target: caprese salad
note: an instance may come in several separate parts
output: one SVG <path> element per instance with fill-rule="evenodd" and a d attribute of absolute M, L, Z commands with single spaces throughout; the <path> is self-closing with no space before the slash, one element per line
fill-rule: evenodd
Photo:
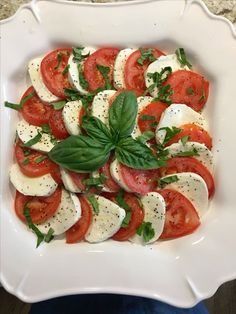
<path fill-rule="evenodd" d="M 160 239 L 172 239 L 192 233 L 199 227 L 202 216 L 207 212 L 209 200 L 214 193 L 212 142 L 207 121 L 202 113 L 209 95 L 209 82 L 192 68 L 183 48 L 179 48 L 172 54 L 167 54 L 155 48 L 130 48 L 120 49 L 107 47 L 97 49 L 90 47 L 77 47 L 56 49 L 29 62 L 28 71 L 32 85 L 26 90 L 18 104 L 5 102 L 6 107 L 18 110 L 20 119 L 16 127 L 16 137 L 14 147 L 15 162 L 10 169 L 10 181 L 16 189 L 15 202 L 15 214 L 37 235 L 37 246 L 42 242 L 50 242 L 54 236 L 64 234 L 67 243 L 76 243 L 84 240 L 94 244 L 111 238 L 117 241 L 128 241 L 144 244 L 152 243 Z"/>

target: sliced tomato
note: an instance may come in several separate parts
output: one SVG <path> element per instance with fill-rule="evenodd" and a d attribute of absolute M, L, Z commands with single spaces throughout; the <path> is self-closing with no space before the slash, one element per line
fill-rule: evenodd
<path fill-rule="evenodd" d="M 161 177 L 171 174 L 185 172 L 192 172 L 197 174 L 201 176 L 204 180 L 205 181 L 208 188 L 209 198 L 213 196 L 215 189 L 214 179 L 209 171 L 201 162 L 196 159 L 192 157 L 174 157 L 170 159 L 167 162 L 166 166 L 159 169 Z"/>
<path fill-rule="evenodd" d="M 191 141 L 200 143 L 205 144 L 206 147 L 211 150 L 212 146 L 212 139 L 208 132 L 199 126 L 194 124 L 187 124 L 179 127 L 181 130 L 181 132 L 175 135 L 166 145 L 167 146 L 178 142 L 182 137 L 187 136 L 189 137 L 188 140 Z"/>
<path fill-rule="evenodd" d="M 120 173 L 122 177 L 122 179 L 127 186 L 132 192 L 141 194 L 143 195 L 147 193 L 156 189 L 157 185 L 157 181 L 159 177 L 159 173 L 158 169 L 152 170 L 141 170 L 130 168 L 122 164 L 120 164 Z"/>
<path fill-rule="evenodd" d="M 187 105 L 196 111 L 201 111 L 204 106 L 208 98 L 209 90 L 209 82 L 202 76 L 197 73 L 191 71 L 183 70 L 179 70 L 172 73 L 167 80 L 164 85 L 170 85 L 173 91 L 173 95 L 170 96 L 172 103 L 178 103 Z"/>
<path fill-rule="evenodd" d="M 82 126 L 83 118 L 86 114 L 86 112 L 84 108 L 85 107 L 82 107 L 79 113 L 79 119 L 78 117 L 79 121 L 79 125 Z"/>
<path fill-rule="evenodd" d="M 92 210 L 90 205 L 86 198 L 83 196 L 79 196 L 79 200 L 81 205 L 81 217 L 70 229 L 66 231 L 66 242 L 69 243 L 75 243 L 81 241 L 84 237 L 91 223 L 92 217 Z"/>
<path fill-rule="evenodd" d="M 200 220 L 196 210 L 192 204 L 185 196 L 178 192 L 173 190 L 166 189 L 158 191 L 164 198 L 166 204 L 166 208 L 165 223 L 163 232 L 160 237 L 160 239 L 168 239 L 180 237 L 189 234 L 193 232 L 197 229 L 200 224 Z"/>
<path fill-rule="evenodd" d="M 104 184 L 107 187 L 112 191 L 114 192 L 118 192 L 120 189 L 120 187 L 113 179 L 110 172 L 110 165 L 112 161 L 112 158 L 110 158 L 106 164 L 101 168 L 99 169 L 99 173 L 100 173 L 106 176 L 106 180 Z"/>
<path fill-rule="evenodd" d="M 123 241 L 127 240 L 135 234 L 137 229 L 142 223 L 144 219 L 144 212 L 140 205 L 140 204 L 137 198 L 133 194 L 129 193 L 125 193 L 124 196 L 124 201 L 128 204 L 132 211 L 130 220 L 128 225 L 126 228 L 122 227 L 119 230 L 112 238 L 115 240 L 119 241 Z"/>
<path fill-rule="evenodd" d="M 146 131 L 151 131 L 155 132 L 156 128 L 157 127 L 152 125 L 155 124 L 159 123 L 159 121 L 163 111 L 167 108 L 167 105 L 166 104 L 159 101 L 154 101 L 156 102 L 152 102 L 145 107 L 140 113 L 138 117 L 138 125 L 142 133 Z M 149 118 L 149 120 L 147 116 L 151 116 Z M 146 115 L 146 119 L 145 117 Z"/>
<path fill-rule="evenodd" d="M 53 51 L 46 55 L 42 60 L 40 68 L 43 80 L 44 83 L 51 93 L 62 99 L 65 99 L 64 90 L 66 88 L 71 88 L 68 78 L 68 74 L 63 74 L 63 72 L 68 63 L 68 60 L 72 51 L 72 48 L 61 48 Z"/>
<path fill-rule="evenodd" d="M 136 61 L 141 57 L 141 53 L 140 50 L 136 50 L 130 55 L 125 64 L 124 73 L 125 83 L 126 89 L 134 91 L 138 96 L 142 95 L 146 89 L 144 75 L 147 68 L 152 61 L 146 60 L 143 63 L 143 65 L 141 65 Z M 163 52 L 157 49 L 153 48 L 153 53 L 154 57 L 158 58 L 162 55 L 166 55 Z M 144 48 L 147 49 L 149 48 Z"/>
<path fill-rule="evenodd" d="M 55 192 L 51 195 L 47 197 L 26 196 L 17 191 L 16 190 L 15 205 L 15 210 L 16 214 L 19 218 L 21 220 L 26 223 L 26 220 L 24 214 L 24 209 L 25 207 L 29 208 L 30 212 L 30 215 L 34 224 L 37 224 L 42 223 L 46 221 L 55 214 L 56 211 L 59 206 L 61 199 L 61 192 L 62 194 L 61 188 L 58 187 Z"/>
<path fill-rule="evenodd" d="M 97 64 L 110 68 L 109 75 L 108 73 L 111 84 L 113 81 L 113 74 L 114 64 L 116 57 L 119 52 L 119 49 L 115 48 L 102 48 L 97 50 L 97 51 L 93 53 L 85 60 L 84 65 L 84 76 L 87 81 L 89 85 L 89 90 L 92 91 L 105 86 L 105 81 L 102 75 L 98 70 L 97 68 Z"/>
<path fill-rule="evenodd" d="M 30 124 L 37 126 L 40 126 L 44 124 L 48 124 L 50 114 L 51 114 L 52 109 L 51 105 L 42 102 L 36 93 L 33 87 L 31 85 L 26 91 L 23 95 L 20 101 L 24 101 L 23 106 L 20 112 L 25 120 Z M 25 102 L 24 100 L 28 95 L 32 94 L 34 95 L 27 100 Z"/>
<path fill-rule="evenodd" d="M 91 176 L 90 175 L 89 173 L 78 173 L 70 171 L 69 170 L 69 175 L 70 175 L 73 181 L 76 185 L 81 191 L 85 191 L 86 190 L 86 186 L 84 185 L 83 180 L 87 179 Z"/>
<path fill-rule="evenodd" d="M 51 175 L 57 184 L 62 184 L 63 182 L 61 176 L 60 167 L 56 164 L 54 164 L 53 168 L 50 172 Z"/>
<path fill-rule="evenodd" d="M 60 110 L 53 110 L 50 116 L 49 121 L 49 125 L 51 129 L 53 135 L 58 139 L 64 139 L 68 137 L 69 135 L 69 134 L 66 129 L 63 119 L 62 114 L 62 109 Z"/>

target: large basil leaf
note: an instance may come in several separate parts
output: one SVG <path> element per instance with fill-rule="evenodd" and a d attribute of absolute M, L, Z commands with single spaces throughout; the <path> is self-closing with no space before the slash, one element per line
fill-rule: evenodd
<path fill-rule="evenodd" d="M 86 116 L 83 119 L 83 121 L 82 126 L 89 136 L 103 144 L 111 143 L 112 142 L 112 138 L 111 133 L 107 126 L 99 119 L 95 117 L 89 116 L 90 117 Z"/>
<path fill-rule="evenodd" d="M 150 148 L 149 148 L 144 144 L 133 139 L 133 138 L 129 137 L 121 140 L 118 145 L 116 149 L 116 157 L 118 161 L 131 168 L 138 169 L 148 170 L 149 169 L 155 169 L 165 165 L 165 161 L 161 160 L 158 160 L 154 155 Z"/>
<path fill-rule="evenodd" d="M 136 120 L 137 112 L 137 100 L 135 95 L 133 92 L 125 91 L 118 95 L 112 104 L 109 110 L 109 123 L 113 138 L 117 141 L 120 139 L 130 136 L 134 128 Z"/>
<path fill-rule="evenodd" d="M 111 149 L 113 148 L 112 144 L 105 145 L 87 136 L 79 135 L 77 136 L 71 136 L 63 141 L 59 143 L 50 151 L 48 155 L 51 160 L 63 167 L 69 170 L 77 172 L 90 172 L 96 170 L 105 164 L 109 157 Z"/>

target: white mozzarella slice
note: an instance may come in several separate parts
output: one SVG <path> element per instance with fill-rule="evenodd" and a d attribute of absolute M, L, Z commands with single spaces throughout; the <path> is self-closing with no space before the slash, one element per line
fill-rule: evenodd
<path fill-rule="evenodd" d="M 80 63 L 82 70 L 85 59 L 83 61 L 79 62 L 74 61 L 73 59 L 74 57 L 72 53 L 68 61 L 69 68 L 68 75 L 69 80 L 72 86 L 73 86 L 83 95 L 87 94 L 89 92 L 83 88 L 80 83 L 79 78 L 78 66 Z M 91 54 L 97 50 L 91 47 L 85 47 L 82 51 L 82 55 L 86 55 L 89 53 Z"/>
<path fill-rule="evenodd" d="M 174 72 L 178 70 L 188 70 L 188 67 L 186 66 L 182 66 L 180 62 L 178 60 L 176 55 L 174 54 L 171 55 L 161 56 L 155 61 L 150 64 L 147 69 L 145 73 L 145 80 L 146 86 L 147 88 L 151 86 L 154 82 L 153 79 L 148 76 L 149 73 L 153 73 L 157 72 L 160 73 L 162 69 L 163 69 L 166 67 L 170 67 L 172 68 L 172 72 Z M 157 96 L 158 89 L 156 87 L 151 93 L 152 96 Z"/>
<path fill-rule="evenodd" d="M 114 85 L 116 89 L 124 89 L 126 88 L 124 74 L 124 70 L 125 64 L 128 58 L 136 49 L 131 48 L 127 48 L 122 50 L 118 53 L 118 54 L 115 61 L 114 68 Z"/>
<path fill-rule="evenodd" d="M 32 60 L 31 60 L 28 65 L 28 70 L 32 84 L 37 94 L 42 101 L 47 102 L 54 102 L 59 100 L 59 98 L 50 92 L 44 83 L 42 77 L 40 69 L 40 65 L 43 58 L 37 58 Z"/>
<path fill-rule="evenodd" d="M 42 176 L 36 177 L 29 177 L 25 175 L 22 173 L 18 164 L 13 164 L 10 169 L 10 180 L 11 182 L 18 191 L 25 195 L 34 196 L 48 196 L 52 194 L 56 189 L 58 185 L 57 184 L 52 177 L 51 174 L 46 174 Z"/>
<path fill-rule="evenodd" d="M 60 169 L 61 177 L 61 178 L 65 187 L 65 189 L 71 192 L 76 193 L 81 193 L 81 188 L 80 190 L 76 184 L 75 184 L 67 170 L 66 170 L 62 168 Z"/>
<path fill-rule="evenodd" d="M 197 125 L 201 127 L 205 130 L 208 131 L 208 125 L 206 120 L 203 115 L 195 111 L 186 105 L 184 104 L 172 104 L 163 112 L 159 123 L 158 126 L 156 134 L 156 139 L 161 143 L 163 143 L 166 134 L 166 130 L 158 130 L 164 127 L 168 127 L 170 128 L 175 127 L 179 127 L 186 124 L 193 124 Z"/>
<path fill-rule="evenodd" d="M 143 203 L 144 215 L 144 222 L 150 222 L 152 227 L 154 230 L 154 237 L 147 242 L 145 242 L 142 235 L 141 236 L 137 235 L 137 234 L 130 238 L 130 241 L 139 244 L 147 244 L 155 242 L 160 236 L 162 233 L 164 228 L 165 220 L 165 215 L 166 207 L 164 199 L 159 193 L 155 192 L 150 192 L 141 198 L 142 205 Z"/>
<path fill-rule="evenodd" d="M 196 142 L 192 142 L 190 141 L 183 145 L 180 140 L 178 143 L 175 143 L 165 148 L 168 149 L 170 155 L 172 155 L 172 156 L 178 153 L 190 151 L 194 149 L 196 149 L 199 155 L 200 156 L 192 156 L 197 159 L 212 173 L 213 171 L 213 155 L 211 151 L 203 144 Z"/>
<path fill-rule="evenodd" d="M 92 222 L 86 235 L 85 234 L 85 238 L 88 242 L 95 243 L 105 241 L 111 237 L 120 229 L 122 222 L 125 217 L 126 213 L 124 209 L 119 207 L 118 205 L 105 198 L 101 196 L 95 195 L 95 197 L 98 203 L 99 209 L 99 213 L 96 215 L 95 213 L 93 216 Z"/>
<path fill-rule="evenodd" d="M 54 235 L 59 235 L 63 233 L 69 229 L 71 227 L 80 219 L 81 215 L 81 207 L 80 202 L 78 198 L 75 194 L 67 192 L 67 191 L 63 189 L 62 192 L 61 201 L 59 206 L 57 210 L 53 216 L 44 223 L 40 224 L 37 225 L 38 229 L 43 233 L 47 233 L 51 227 L 54 231 Z"/>
<path fill-rule="evenodd" d="M 110 165 L 110 172 L 113 179 L 121 188 L 128 192 L 132 192 L 127 186 L 123 180 L 123 179 L 120 173 L 120 168 L 119 163 L 117 159 L 115 159 Z"/>
<path fill-rule="evenodd" d="M 113 90 L 105 90 L 100 92 L 94 97 L 92 104 L 91 111 L 92 116 L 94 116 L 100 119 L 103 123 L 108 124 L 108 116 L 110 105 L 110 100 L 113 95 L 117 92 Z"/>
<path fill-rule="evenodd" d="M 170 189 L 175 190 L 179 192 L 184 195 L 187 199 L 189 199 L 198 213 L 200 217 L 207 211 L 208 207 L 208 189 L 206 184 L 202 177 L 197 174 L 189 172 L 186 172 L 182 173 L 174 174 L 178 177 L 178 181 L 169 184 L 165 186 L 166 189 Z M 173 175 L 169 175 L 162 178 L 163 179 L 167 178 L 172 176 Z"/>
<path fill-rule="evenodd" d="M 42 128 L 37 126 L 32 125 L 25 121 L 26 120 L 22 120 L 18 122 L 17 127 L 17 133 L 20 139 L 23 143 L 26 143 L 34 138 L 40 133 L 42 136 L 40 140 L 38 142 L 31 146 L 31 148 L 42 152 L 49 152 L 54 146 L 54 145 L 51 140 L 51 136 L 49 134 L 43 133 L 42 132 Z"/>
<path fill-rule="evenodd" d="M 81 131 L 79 124 L 79 114 L 82 107 L 82 103 L 81 100 L 77 100 L 75 101 L 71 101 L 66 103 L 64 107 L 62 112 L 63 120 L 65 124 L 65 126 L 69 134 L 74 135 L 78 135 L 82 132 Z"/>

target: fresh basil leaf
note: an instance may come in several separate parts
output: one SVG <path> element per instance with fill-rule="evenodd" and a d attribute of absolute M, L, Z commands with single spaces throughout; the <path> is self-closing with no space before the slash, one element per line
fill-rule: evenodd
<path fill-rule="evenodd" d="M 83 73 L 81 64 L 78 64 L 78 70 L 79 78 L 79 82 L 82 88 L 86 90 L 88 89 L 89 85 L 88 81 L 86 80 Z"/>
<path fill-rule="evenodd" d="M 37 143 L 41 140 L 42 136 L 41 132 L 40 134 L 39 132 L 36 136 L 27 142 L 22 145 L 25 147 L 30 147 Z"/>
<path fill-rule="evenodd" d="M 152 100 L 155 101 L 157 100 L 163 102 L 169 105 L 173 102 L 172 101 L 170 97 L 174 92 L 170 85 L 168 84 L 169 85 L 164 85 L 159 87 L 158 93 L 156 97 Z"/>
<path fill-rule="evenodd" d="M 74 136 L 73 135 L 55 145 L 52 150 L 48 154 L 49 158 L 56 163 L 65 168 L 72 171 L 79 172 L 91 172 L 96 170 L 103 166 L 107 161 L 109 157 L 111 149 L 113 148 L 113 145 L 111 144 L 104 145 L 93 139 L 87 136 L 82 135 Z"/>
<path fill-rule="evenodd" d="M 75 47 L 72 52 L 73 54 L 73 61 L 77 62 L 81 62 L 82 61 L 90 55 L 90 53 L 86 54 L 82 54 L 84 47 Z"/>
<path fill-rule="evenodd" d="M 135 139 L 143 144 L 146 144 L 146 142 L 153 138 L 154 138 L 155 135 L 154 132 L 150 131 L 146 131 L 143 133 Z"/>
<path fill-rule="evenodd" d="M 138 169 L 146 170 L 151 169 L 156 169 L 166 164 L 165 161 L 159 160 L 155 157 L 151 149 L 146 146 L 146 145 L 139 142 L 135 140 L 130 137 L 123 139 L 118 143 L 118 144 L 116 148 L 115 154 L 118 161 L 127 166 L 131 168 Z"/>
<path fill-rule="evenodd" d="M 54 68 L 54 70 L 57 70 L 59 67 L 61 63 L 62 59 L 62 53 L 60 52 L 58 53 L 57 54 L 57 64 Z"/>
<path fill-rule="evenodd" d="M 158 185 L 162 188 L 163 188 L 167 185 L 171 183 L 173 183 L 179 181 L 179 179 L 177 175 L 173 175 L 171 176 L 167 176 L 169 177 L 159 179 L 158 181 Z"/>
<path fill-rule="evenodd" d="M 184 136 L 181 138 L 181 142 L 183 146 L 185 146 L 189 139 L 189 137 L 187 134 L 186 136 Z"/>
<path fill-rule="evenodd" d="M 192 87 L 188 87 L 186 90 L 187 95 L 195 95 L 195 92 L 193 88 Z"/>
<path fill-rule="evenodd" d="M 23 165 L 25 165 L 29 164 L 30 161 L 29 158 L 25 158 L 22 162 Z"/>
<path fill-rule="evenodd" d="M 21 99 L 20 104 L 23 108 L 23 106 L 29 99 L 30 99 L 34 96 L 36 95 L 35 91 L 32 92 L 26 96 Z"/>
<path fill-rule="evenodd" d="M 140 119 L 143 121 L 148 121 L 151 120 L 149 121 L 154 120 L 156 119 L 154 116 L 150 115 L 144 115 L 146 114 L 142 115 L 141 114 Z"/>
<path fill-rule="evenodd" d="M 43 155 L 44 156 L 40 156 L 38 157 L 34 160 L 37 164 L 42 162 L 43 161 L 48 158 L 47 156 Z"/>
<path fill-rule="evenodd" d="M 49 125 L 47 124 L 43 124 L 42 126 L 41 124 L 42 132 L 47 134 L 51 134 L 51 130 Z"/>
<path fill-rule="evenodd" d="M 73 101 L 77 100 L 81 97 L 80 96 L 77 90 L 65 88 L 64 90 L 64 94 L 67 99 Z"/>
<path fill-rule="evenodd" d="M 136 122 L 137 110 L 138 110 L 137 101 L 136 97 L 134 93 L 129 91 L 124 91 L 119 94 L 116 98 L 112 104 L 109 109 L 109 124 L 113 138 L 120 139 L 130 136 L 134 128 Z"/>
<path fill-rule="evenodd" d="M 52 105 L 54 109 L 55 110 L 59 110 L 63 108 L 66 103 L 67 102 L 63 100 L 61 101 L 53 102 Z"/>
<path fill-rule="evenodd" d="M 173 157 L 188 157 L 195 156 L 199 156 L 199 154 L 196 148 L 191 149 L 193 150 L 179 152 L 179 153 L 172 154 Z"/>
<path fill-rule="evenodd" d="M 160 72 L 148 73 L 147 74 L 148 77 L 152 79 L 153 83 L 154 84 L 151 84 L 145 92 L 145 94 L 153 92 L 155 88 L 158 88 L 162 86 L 162 85 L 168 78 L 171 74 L 172 72 L 172 68 L 170 67 L 164 67 Z"/>
<path fill-rule="evenodd" d="M 187 59 L 184 48 L 178 48 L 175 52 L 176 55 L 179 62 L 182 66 L 186 66 L 185 65 L 189 68 L 192 68 L 192 65 Z"/>
<path fill-rule="evenodd" d="M 154 49 L 152 48 L 144 49 L 146 48 L 141 48 L 139 49 L 141 53 L 141 57 L 137 59 L 137 63 L 141 65 L 143 65 L 145 61 L 148 61 L 153 62 L 158 59 L 153 55 L 153 53 Z"/>
<path fill-rule="evenodd" d="M 126 215 L 122 222 L 121 227 L 126 228 L 129 226 L 130 221 L 132 213 L 131 211 L 126 211 Z"/>
<path fill-rule="evenodd" d="M 69 71 L 70 65 L 68 64 L 64 69 L 62 72 L 63 75 L 66 75 Z"/>
<path fill-rule="evenodd" d="M 54 238 L 54 234 L 53 236 L 54 232 L 54 229 L 52 228 L 50 228 L 45 236 L 44 241 L 47 243 L 51 242 Z"/>
<path fill-rule="evenodd" d="M 101 74 L 105 82 L 105 89 L 112 89 L 112 85 L 111 85 L 109 76 L 110 68 L 99 64 L 96 64 L 96 67 L 97 69 Z"/>
<path fill-rule="evenodd" d="M 101 186 L 106 182 L 107 178 L 104 174 L 100 174 L 99 177 L 93 177 L 86 179 L 83 180 L 83 184 L 87 187 L 95 186 L 97 187 Z"/>
<path fill-rule="evenodd" d="M 12 103 L 7 101 L 4 102 L 4 106 L 18 111 L 19 110 L 21 110 L 25 102 L 26 102 L 35 95 L 35 91 L 33 91 L 33 92 L 29 94 L 23 98 L 21 100 L 19 104 Z"/>
<path fill-rule="evenodd" d="M 143 222 L 139 227 L 136 232 L 139 236 L 143 236 L 144 241 L 145 243 L 150 241 L 155 235 L 155 232 L 152 226 L 152 223 L 150 222 Z"/>
<path fill-rule="evenodd" d="M 110 131 L 106 125 L 99 119 L 97 117 L 89 116 L 85 116 L 83 119 L 82 126 L 89 136 L 101 143 L 104 144 L 112 143 L 112 136 Z"/>
<path fill-rule="evenodd" d="M 175 135 L 181 132 L 181 129 L 176 127 L 171 127 L 173 128 L 167 127 L 163 127 L 161 128 L 157 131 L 165 130 L 166 132 L 164 140 L 162 144 L 163 145 L 164 145 L 170 141 Z"/>
<path fill-rule="evenodd" d="M 23 213 L 25 217 L 29 228 L 34 232 L 37 237 L 37 244 L 36 248 L 37 247 L 44 241 L 44 234 L 33 224 L 32 219 L 30 213 L 30 209 L 26 206 L 25 205 L 23 212 Z"/>
<path fill-rule="evenodd" d="M 87 196 L 87 198 L 91 204 L 93 208 L 95 214 L 98 215 L 99 213 L 99 205 L 97 200 L 95 196 L 94 195 L 91 195 Z"/>
<path fill-rule="evenodd" d="M 126 228 L 128 227 L 131 217 L 132 213 L 132 209 L 131 208 L 126 202 L 124 199 L 124 190 L 120 189 L 116 197 L 116 201 L 118 205 L 122 208 L 126 210 L 126 215 L 122 222 L 121 227 Z"/>

